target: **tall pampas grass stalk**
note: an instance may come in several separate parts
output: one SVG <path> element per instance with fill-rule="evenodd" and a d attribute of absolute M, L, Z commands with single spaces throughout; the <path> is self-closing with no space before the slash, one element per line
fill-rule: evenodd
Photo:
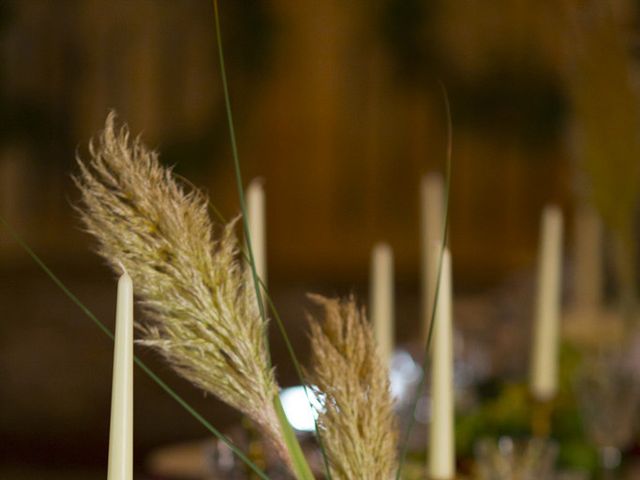
<path fill-rule="evenodd" d="M 388 480 L 392 478 L 397 468 L 397 443 L 398 437 L 389 382 L 389 374 L 378 353 L 371 328 L 363 311 L 352 296 L 347 299 L 329 299 L 316 295 L 310 295 L 311 299 L 324 308 L 325 317 L 323 322 L 310 320 L 311 337 L 312 369 L 309 376 L 324 404 L 324 410 L 319 414 L 318 423 L 327 451 L 332 478 L 337 480 L 370 479 Z"/>
<path fill-rule="evenodd" d="M 170 169 L 161 166 L 156 153 L 146 148 L 138 138 L 132 139 L 127 128 L 115 129 L 115 115 L 111 112 L 101 134 L 90 144 L 88 161 L 78 160 L 80 172 L 74 179 L 81 192 L 82 204 L 78 209 L 87 230 L 99 240 L 99 253 L 119 272 L 121 263 L 131 273 L 141 305 L 147 314 L 147 321 L 138 326 L 142 336 L 141 343 L 159 351 L 176 371 L 194 384 L 247 415 L 258 425 L 281 458 L 299 480 L 312 480 L 313 475 L 283 411 L 266 341 L 267 319 L 260 306 L 250 267 L 242 258 L 234 229 L 236 221 L 221 224 L 217 236 L 208 214 L 208 202 L 200 192 L 185 188 L 175 180 Z M 389 386 L 389 372 L 381 360 L 363 309 L 358 307 L 354 298 L 339 300 L 310 296 L 325 309 L 325 322 L 310 321 L 312 364 L 308 378 L 325 403 L 318 419 L 322 450 L 328 465 L 328 477 L 337 479 L 366 478 L 399 478 L 407 447 L 406 439 L 398 457 L 398 433 Z M 447 192 L 450 179 L 450 141 L 447 168 Z M 443 244 L 448 236 L 444 229 Z"/>
<path fill-rule="evenodd" d="M 246 208 L 242 178 L 229 91 L 227 79 L 218 4 L 218 0 L 213 0 L 215 26 L 220 73 L 231 148 L 233 157 L 240 204 L 244 215 L 243 220 L 244 230 L 247 240 L 247 250 L 254 288 L 259 310 L 263 321 L 266 321 L 266 313 L 262 299 L 263 294 L 257 272 L 246 215 Z M 291 468 L 299 480 L 313 480 L 313 475 L 293 430 L 286 417 L 278 395 L 273 400 L 275 409 L 280 425 L 285 444 L 288 450 Z M 301 370 L 297 359 L 292 349 L 283 325 L 276 314 L 276 322 L 281 332 L 297 371 Z M 322 440 L 319 435 L 317 436 L 325 465 L 327 461 Z M 328 470 L 326 474 L 330 477 Z"/>
<path fill-rule="evenodd" d="M 101 134 L 90 145 L 88 161 L 78 160 L 80 173 L 74 179 L 81 192 L 82 204 L 78 209 L 87 231 L 97 238 L 101 255 L 119 272 L 121 263 L 132 276 L 140 303 L 147 314 L 144 322 L 138 326 L 142 338 L 139 342 L 159 351 L 177 372 L 204 391 L 212 393 L 256 422 L 280 456 L 298 479 L 313 479 L 312 474 L 279 402 L 278 387 L 270 361 L 266 339 L 267 319 L 260 310 L 249 267 L 240 253 L 238 241 L 234 233 L 235 221 L 221 224 L 217 236 L 208 214 L 208 202 L 198 191 L 186 189 L 175 180 L 170 169 L 161 166 L 156 153 L 147 149 L 138 138 L 132 139 L 126 127 L 115 128 L 115 115 L 111 113 Z M 317 422 L 329 468 L 328 476 L 335 479 L 372 478 L 389 479 L 398 467 L 397 452 L 398 436 L 389 386 L 388 370 L 381 360 L 364 310 L 357 306 L 355 299 L 333 300 L 313 295 L 311 299 L 325 308 L 324 322 L 311 321 L 312 367 L 307 377 L 325 403 Z"/>
<path fill-rule="evenodd" d="M 143 343 L 158 350 L 183 377 L 245 414 L 257 424 L 285 462 L 291 466 L 291 459 L 281 424 L 281 412 L 277 411 L 278 390 L 265 341 L 267 322 L 261 315 L 246 265 L 238 259 L 239 244 L 234 232 L 235 221 L 224 225 L 215 239 L 205 199 L 198 191 L 187 191 L 175 181 L 170 170 L 160 166 L 156 153 L 147 149 L 138 139 L 132 139 L 126 127 L 115 129 L 113 113 L 108 116 L 104 131 L 90 146 L 90 161 L 78 161 L 80 172 L 75 180 L 82 194 L 82 206 L 79 210 L 86 229 L 98 239 L 100 253 L 117 272 L 120 261 L 133 278 L 137 294 L 149 320 L 139 327 Z"/>

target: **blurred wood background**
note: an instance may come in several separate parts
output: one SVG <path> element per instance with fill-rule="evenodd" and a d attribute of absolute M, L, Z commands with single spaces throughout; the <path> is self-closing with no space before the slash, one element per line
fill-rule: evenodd
<path fill-rule="evenodd" d="M 222 5 L 233 101 L 245 178 L 264 177 L 268 195 L 269 255 L 274 275 L 308 279 L 365 276 L 369 249 L 376 240 L 387 239 L 395 247 L 400 274 L 410 279 L 417 274 L 418 176 L 430 171 L 444 171 L 446 135 L 445 112 L 437 81 L 446 83 L 452 101 L 455 168 L 451 226 L 457 268 L 482 284 L 532 261 L 539 208 L 548 201 L 566 203 L 571 179 L 563 142 L 566 102 L 558 70 L 562 48 L 551 2 L 533 10 L 525 1 L 502 0 L 499 8 L 487 9 L 478 2 L 445 2 L 428 7 L 419 2 L 381 1 L 375 9 L 366 2 L 241 2 Z M 81 155 L 111 108 L 181 173 L 210 192 L 213 203 L 232 217 L 238 210 L 220 94 L 211 7 L 207 1 L 159 2 L 148 0 L 104 2 L 98 0 L 54 2 L 32 0 L 4 4 L 2 79 L 5 116 L 2 147 L 3 212 L 35 240 L 65 256 L 74 227 L 68 202 L 75 194 L 68 184 L 76 151 Z"/>
<path fill-rule="evenodd" d="M 376 241 L 388 240 L 396 252 L 400 338 L 410 338 L 418 322 L 418 187 L 421 174 L 444 171 L 447 127 L 439 80 L 447 86 L 453 114 L 453 183 L 451 195 L 451 240 L 457 289 L 464 294 L 488 291 L 513 275 L 534 267 L 539 213 L 544 203 L 557 202 L 571 215 L 574 195 L 582 188 L 570 144 L 572 120 L 563 70 L 567 62 L 566 2 L 520 0 L 428 2 L 408 0 L 298 2 L 250 0 L 221 2 L 223 31 L 244 178 L 262 177 L 266 183 L 270 285 L 294 338 L 304 343 L 305 290 L 366 292 L 370 248 Z M 113 275 L 101 266 L 71 207 L 77 196 L 70 180 L 76 155 L 86 155 L 88 141 L 102 125 L 110 108 L 182 175 L 210 194 L 212 202 L 230 218 L 239 212 L 220 86 L 211 1 L 199 0 L 172 2 L 145 0 L 15 0 L 0 3 L 0 212 L 100 317 L 112 323 L 115 295 Z M 0 445 L 0 478 L 4 467 L 25 464 L 98 469 L 106 461 L 111 345 L 35 266 L 6 233 L 0 229 Z M 136 382 L 136 439 L 141 463 L 148 449 L 164 442 L 196 437 L 205 433 L 140 373 Z M 220 426 L 228 425 L 238 418 L 173 377 L 167 368 L 153 364 Z M 638 19 L 634 1 L 613 2 L 620 24 L 633 30 Z M 285 384 L 293 380 L 280 340 L 274 337 L 274 351 Z"/>

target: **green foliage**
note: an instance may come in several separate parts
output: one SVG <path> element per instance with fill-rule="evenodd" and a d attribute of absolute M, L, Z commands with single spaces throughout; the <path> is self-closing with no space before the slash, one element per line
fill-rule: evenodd
<path fill-rule="evenodd" d="M 482 437 L 498 437 L 502 436 L 525 437 L 531 434 L 532 401 L 526 384 L 494 381 L 479 387 L 480 403 L 478 407 L 467 413 L 461 412 L 457 415 L 456 428 L 456 445 L 459 458 L 472 458 L 475 442 Z M 582 424 L 581 415 L 575 396 L 572 381 L 581 359 L 580 352 L 566 344 L 561 347 L 559 391 L 558 397 L 554 402 L 554 413 L 552 419 L 552 438 L 558 441 L 560 448 L 558 462 L 559 468 L 593 471 L 597 468 L 597 453 L 595 447 L 586 438 Z"/>

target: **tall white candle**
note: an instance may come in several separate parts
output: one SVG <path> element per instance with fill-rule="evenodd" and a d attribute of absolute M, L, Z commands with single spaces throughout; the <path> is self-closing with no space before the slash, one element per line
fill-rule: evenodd
<path fill-rule="evenodd" d="M 531 394 L 540 401 L 547 401 L 553 398 L 557 392 L 559 327 L 561 291 L 563 219 L 561 211 L 556 206 L 549 206 L 544 209 L 542 216 L 537 284 L 537 295 L 535 308 L 533 347 L 531 366 Z"/>
<path fill-rule="evenodd" d="M 586 312 L 594 312 L 602 306 L 603 283 L 602 278 L 603 259 L 602 248 L 602 223 L 596 211 L 591 207 L 584 205 L 576 210 L 575 221 L 574 243 L 575 247 L 574 268 L 574 309 Z"/>
<path fill-rule="evenodd" d="M 265 202 L 265 194 L 263 184 L 261 179 L 254 179 L 249 185 L 246 191 L 246 200 L 249 231 L 251 241 L 251 245 L 257 274 L 265 286 L 267 285 L 266 239 Z"/>
<path fill-rule="evenodd" d="M 380 243 L 375 246 L 372 253 L 370 296 L 370 308 L 375 337 L 381 357 L 387 366 L 389 365 L 394 346 L 394 294 L 393 255 L 391 247 L 385 243 Z"/>
<path fill-rule="evenodd" d="M 440 245 L 442 240 L 443 216 L 443 180 L 440 174 L 430 174 L 421 179 L 420 189 L 421 269 L 421 342 L 426 344 L 435 296 L 435 289 L 440 253 L 438 249 L 434 249 L 434 245 Z"/>
<path fill-rule="evenodd" d="M 428 474 L 430 480 L 452 480 L 455 476 L 454 421 L 453 357 L 452 312 L 452 288 L 451 257 L 448 249 L 444 252 L 441 276 L 432 341 L 431 360 L 431 408 L 429 438 Z"/>
<path fill-rule="evenodd" d="M 132 480 L 133 476 L 133 287 L 131 278 L 125 271 L 119 280 L 118 285 L 113 371 L 108 470 L 108 480 Z"/>

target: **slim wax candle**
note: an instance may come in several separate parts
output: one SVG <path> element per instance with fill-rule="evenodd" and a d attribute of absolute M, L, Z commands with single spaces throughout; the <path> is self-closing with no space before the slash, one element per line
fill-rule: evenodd
<path fill-rule="evenodd" d="M 453 480 L 455 476 L 454 419 L 453 359 L 452 308 L 452 288 L 451 257 L 448 249 L 444 251 L 442 269 L 436 312 L 431 352 L 431 409 L 429 435 L 428 475 L 430 480 Z"/>
<path fill-rule="evenodd" d="M 393 255 L 391 247 L 387 244 L 381 243 L 375 246 L 372 253 L 370 299 L 371 318 L 377 343 L 381 357 L 387 366 L 389 365 L 394 346 L 394 304 L 393 271 Z"/>
<path fill-rule="evenodd" d="M 265 211 L 265 198 L 264 189 L 261 178 L 253 179 L 247 188 L 247 219 L 249 226 L 249 234 L 251 237 L 251 249 L 253 252 L 253 260 L 256 265 L 256 272 L 263 285 L 267 287 L 267 259 Z M 267 305 L 263 288 L 262 293 L 263 305 Z"/>
<path fill-rule="evenodd" d="M 420 206 L 421 220 L 420 224 L 421 236 L 421 330 L 421 343 L 426 344 L 431 318 L 435 296 L 435 289 L 440 252 L 434 245 L 440 245 L 442 241 L 443 215 L 443 180 L 439 174 L 430 174 L 422 178 L 420 186 Z"/>
<path fill-rule="evenodd" d="M 547 401 L 553 398 L 557 390 L 559 327 L 560 304 L 561 298 L 561 276 L 563 219 L 561 211 L 556 206 L 548 206 L 543 210 L 540 243 L 534 325 L 533 347 L 531 367 L 531 393 L 538 401 Z"/>
<path fill-rule="evenodd" d="M 266 243 L 265 199 L 265 194 L 263 184 L 260 179 L 254 179 L 249 185 L 246 191 L 246 198 L 248 222 L 252 250 L 256 268 L 257 275 L 266 287 L 267 283 Z"/>
<path fill-rule="evenodd" d="M 575 230 L 574 234 L 575 242 L 574 275 L 574 310 L 592 314 L 602 306 L 602 272 L 603 266 L 602 243 L 602 224 L 597 212 L 592 208 L 585 205 L 577 209 L 575 219 Z"/>
<path fill-rule="evenodd" d="M 118 283 L 116 322 L 114 352 L 110 432 L 108 471 L 108 480 L 132 480 L 133 474 L 133 287 L 131 279 L 125 270 Z"/>

